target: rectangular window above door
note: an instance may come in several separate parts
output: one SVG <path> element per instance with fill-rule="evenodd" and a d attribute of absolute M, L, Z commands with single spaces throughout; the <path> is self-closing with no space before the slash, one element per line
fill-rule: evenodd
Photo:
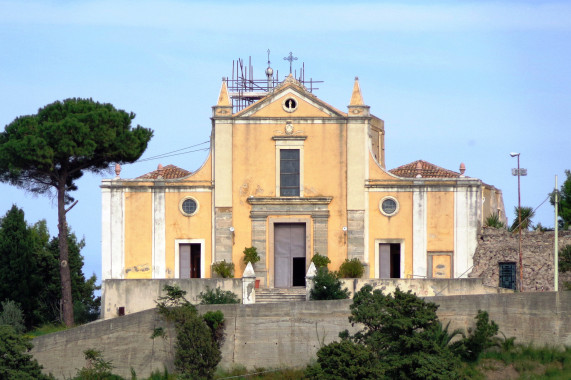
<path fill-rule="evenodd" d="M 300 149 L 280 149 L 280 196 L 300 196 Z"/>

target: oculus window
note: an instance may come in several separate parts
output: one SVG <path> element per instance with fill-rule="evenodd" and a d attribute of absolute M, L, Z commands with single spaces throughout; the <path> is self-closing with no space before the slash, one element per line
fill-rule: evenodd
<path fill-rule="evenodd" d="M 398 213 L 399 209 L 399 204 L 396 198 L 389 196 L 383 198 L 380 202 L 379 208 L 382 214 L 386 216 L 392 216 Z"/>
<path fill-rule="evenodd" d="M 280 196 L 300 196 L 300 149 L 280 149 Z"/>
<path fill-rule="evenodd" d="M 197 200 L 191 197 L 187 197 L 182 199 L 179 205 L 180 210 L 183 215 L 187 216 L 191 216 L 197 213 L 199 206 Z"/>
<path fill-rule="evenodd" d="M 297 101 L 293 98 L 291 97 L 289 97 L 285 99 L 282 104 L 283 108 L 286 112 L 293 112 L 297 109 L 298 105 Z"/>

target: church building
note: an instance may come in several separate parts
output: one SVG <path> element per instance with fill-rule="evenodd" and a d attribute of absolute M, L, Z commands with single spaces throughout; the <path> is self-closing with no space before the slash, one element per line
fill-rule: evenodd
<path fill-rule="evenodd" d="M 291 75 L 272 87 L 268 79 L 267 91 L 244 107 L 233 107 L 234 92 L 229 91 L 228 80 L 223 81 L 217 103 L 213 108 L 210 152 L 202 167 L 193 172 L 170 164 L 134 179 L 117 178 L 102 180 L 102 280 L 119 279 L 205 278 L 216 277 L 211 264 L 224 260 L 235 264 L 235 276 L 240 278 L 244 270 L 243 253 L 245 247 L 256 247 L 261 259 L 253 268 L 263 288 L 305 286 L 305 275 L 313 255 L 318 253 L 330 259 L 329 269 L 336 270 L 347 259 L 357 258 L 365 264 L 365 278 L 466 278 L 472 267 L 478 233 L 485 218 L 495 212 L 505 219 L 501 190 L 464 175 L 465 167 L 462 163 L 456 173 L 421 160 L 389 170 L 385 166 L 385 126 L 383 120 L 371 114 L 369 106 L 364 103 L 358 79 L 347 93 L 348 104 L 346 112 L 335 108 L 317 97 L 298 79 Z"/>

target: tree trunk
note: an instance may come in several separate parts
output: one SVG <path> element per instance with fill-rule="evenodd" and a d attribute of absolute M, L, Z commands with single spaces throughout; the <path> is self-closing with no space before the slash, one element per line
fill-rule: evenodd
<path fill-rule="evenodd" d="M 68 248 L 68 231 L 66 219 L 65 202 L 65 180 L 60 180 L 58 184 L 57 194 L 58 202 L 58 228 L 59 254 L 60 274 L 62 297 L 63 321 L 67 327 L 71 327 L 74 323 L 73 304 L 71 286 L 71 278 L 68 257 L 69 257 Z"/>

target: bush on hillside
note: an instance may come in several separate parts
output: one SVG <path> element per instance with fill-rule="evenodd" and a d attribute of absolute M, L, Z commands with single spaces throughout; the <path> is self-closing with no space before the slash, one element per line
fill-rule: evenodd
<path fill-rule="evenodd" d="M 353 325 L 363 326 L 361 330 L 351 336 L 347 330 L 340 334 L 342 342 L 324 346 L 318 352 L 317 368 L 308 368 L 308 375 L 321 371 L 325 375 L 318 378 L 377 378 L 398 379 L 402 378 L 417 379 L 457 379 L 461 377 L 457 370 L 460 366 L 460 360 L 452 352 L 447 345 L 440 345 L 435 342 L 433 329 L 441 328 L 436 313 L 438 306 L 433 303 L 427 302 L 410 292 L 405 293 L 396 288 L 394 295 L 384 295 L 381 290 L 373 290 L 370 285 L 366 285 L 354 295 L 349 322 Z M 352 353 L 358 357 L 354 368 L 343 369 L 343 375 L 332 375 L 341 373 L 339 367 L 350 365 L 346 363 L 344 357 Z M 352 343 L 343 343 L 344 339 Z"/>
<path fill-rule="evenodd" d="M 208 304 L 234 304 L 241 303 L 237 295 L 231 291 L 223 291 L 218 287 L 214 290 L 207 287 L 207 289 L 205 292 L 201 292 L 198 296 L 201 305 Z"/>
<path fill-rule="evenodd" d="M 494 321 L 490 321 L 488 313 L 486 311 L 478 310 L 478 313 L 475 318 L 476 320 L 476 326 L 474 329 L 470 328 L 468 330 L 468 336 L 465 338 L 452 344 L 452 350 L 465 361 L 472 362 L 476 361 L 485 350 L 496 345 L 497 341 L 493 339 L 498 333 L 499 327 Z"/>
<path fill-rule="evenodd" d="M 220 331 L 212 331 L 211 326 L 217 329 L 223 324 L 223 313 L 214 315 L 207 313 L 208 322 L 201 316 L 193 305 L 183 297 L 187 293 L 176 286 L 165 285 L 166 296 L 159 297 L 157 304 L 157 312 L 170 322 L 174 323 L 176 334 L 174 365 L 181 379 L 212 379 L 216 368 L 221 359 L 220 344 L 215 340 L 215 336 L 220 336 Z M 165 337 L 164 330 L 155 329 L 153 337 L 161 336 Z"/>
<path fill-rule="evenodd" d="M 38 363 L 29 353 L 33 346 L 30 338 L 19 334 L 10 326 L 6 325 L 0 325 L 0 379 L 42 380 L 47 380 L 54 379 L 53 377 L 44 375 L 41 371 L 42 367 Z"/>
<path fill-rule="evenodd" d="M 566 245 L 559 250 L 559 255 L 558 268 L 560 273 L 571 271 L 571 245 Z"/>
<path fill-rule="evenodd" d="M 307 379 L 317 380 L 326 379 L 381 379 L 385 378 L 376 358 L 373 352 L 366 346 L 347 340 L 342 340 L 339 342 L 333 342 L 321 348 L 317 353 L 317 362 L 307 367 L 305 374 Z"/>
<path fill-rule="evenodd" d="M 111 361 L 107 361 L 104 359 L 101 351 L 94 349 L 88 349 L 83 351 L 86 364 L 83 368 L 79 370 L 73 380 L 122 380 L 123 378 L 117 375 L 112 374 L 111 370 L 114 368 Z"/>
<path fill-rule="evenodd" d="M 19 304 L 11 300 L 6 300 L 1 302 L 2 310 L 0 314 L 0 325 L 8 325 L 12 327 L 15 331 L 15 332 L 20 334 L 25 331 L 24 319 L 24 315 L 22 310 Z"/>
<path fill-rule="evenodd" d="M 326 300 L 345 299 L 349 298 L 349 292 L 348 288 L 342 289 L 342 283 L 339 278 L 339 274 L 336 272 L 330 272 L 327 268 L 321 267 L 317 269 L 317 273 L 313 279 L 314 286 L 310 291 L 310 300 Z"/>

